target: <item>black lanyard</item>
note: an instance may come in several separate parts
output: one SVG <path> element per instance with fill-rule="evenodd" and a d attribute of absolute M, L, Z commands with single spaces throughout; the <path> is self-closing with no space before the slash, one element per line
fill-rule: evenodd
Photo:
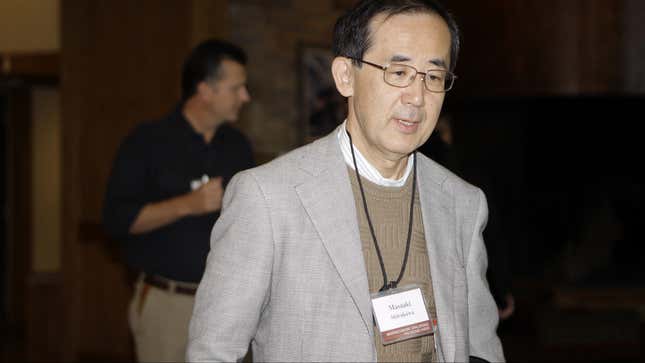
<path fill-rule="evenodd" d="M 383 285 L 378 291 L 383 291 L 397 287 L 403 276 L 405 271 L 409 254 L 413 223 L 413 209 L 415 196 L 417 171 L 416 162 L 416 155 L 410 155 L 414 157 L 413 162 L 413 183 L 411 196 L 408 233 L 406 245 L 406 249 L 401 269 L 397 280 L 388 282 L 387 274 L 385 268 L 383 259 L 369 214 L 365 195 L 357 165 L 351 135 L 347 130 L 348 137 L 349 135 L 350 148 L 362 199 L 364 208 L 370 231 L 378 257 L 383 277 Z"/>

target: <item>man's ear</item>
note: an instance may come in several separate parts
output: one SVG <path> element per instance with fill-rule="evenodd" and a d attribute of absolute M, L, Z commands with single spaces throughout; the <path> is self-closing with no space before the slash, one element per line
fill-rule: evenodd
<path fill-rule="evenodd" d="M 331 68 L 336 87 L 340 94 L 346 97 L 353 96 L 353 76 L 354 68 L 352 64 L 352 60 L 348 58 L 344 57 L 337 57 L 333 60 Z"/>
<path fill-rule="evenodd" d="M 211 94 L 212 94 L 214 90 L 212 86 L 206 83 L 206 81 L 202 81 L 198 83 L 197 87 L 196 92 L 199 96 L 199 97 L 208 99 Z"/>

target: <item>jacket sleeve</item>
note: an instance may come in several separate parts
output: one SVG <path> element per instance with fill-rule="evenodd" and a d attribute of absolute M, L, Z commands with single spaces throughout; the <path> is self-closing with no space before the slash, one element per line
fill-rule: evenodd
<path fill-rule="evenodd" d="M 487 260 L 487 255 L 483 239 L 483 232 L 487 222 L 488 214 L 487 202 L 484 194 L 481 190 L 477 189 L 476 215 L 471 239 L 466 258 L 468 297 L 469 345 L 470 355 L 492 362 L 501 362 L 505 360 L 500 340 L 497 335 L 496 331 L 498 323 L 498 311 L 486 280 Z"/>
<path fill-rule="evenodd" d="M 225 193 L 222 213 L 212 230 L 210 251 L 205 272 L 198 289 L 189 331 L 189 339 L 186 359 L 191 362 L 206 361 L 239 361 L 244 357 L 250 342 L 254 337 L 263 311 L 269 300 L 273 254 L 273 240 L 269 209 L 264 196 L 258 184 L 250 172 L 242 172 L 233 177 Z"/>

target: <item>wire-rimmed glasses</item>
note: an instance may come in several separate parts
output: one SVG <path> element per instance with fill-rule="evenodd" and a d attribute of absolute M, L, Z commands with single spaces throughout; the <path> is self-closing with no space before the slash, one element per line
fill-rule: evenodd
<path fill-rule="evenodd" d="M 414 82 L 418 74 L 422 75 L 425 87 L 428 91 L 432 92 L 441 93 L 449 91 L 452 87 L 457 76 L 451 72 L 443 69 L 430 69 L 425 72 L 421 72 L 412 66 L 398 63 L 393 63 L 385 65 L 381 65 L 364 60 L 348 57 L 358 62 L 367 64 L 382 70 L 384 75 L 384 81 L 391 86 L 402 88 L 407 87 Z"/>

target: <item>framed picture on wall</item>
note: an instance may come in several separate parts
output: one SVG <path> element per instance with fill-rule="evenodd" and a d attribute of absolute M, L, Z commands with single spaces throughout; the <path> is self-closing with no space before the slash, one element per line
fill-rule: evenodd
<path fill-rule="evenodd" d="M 346 114 L 346 100 L 337 92 L 331 73 L 331 66 L 333 55 L 330 46 L 300 44 L 298 48 L 299 70 L 298 84 L 300 131 L 302 144 L 307 143 L 327 134 L 343 121 Z"/>

